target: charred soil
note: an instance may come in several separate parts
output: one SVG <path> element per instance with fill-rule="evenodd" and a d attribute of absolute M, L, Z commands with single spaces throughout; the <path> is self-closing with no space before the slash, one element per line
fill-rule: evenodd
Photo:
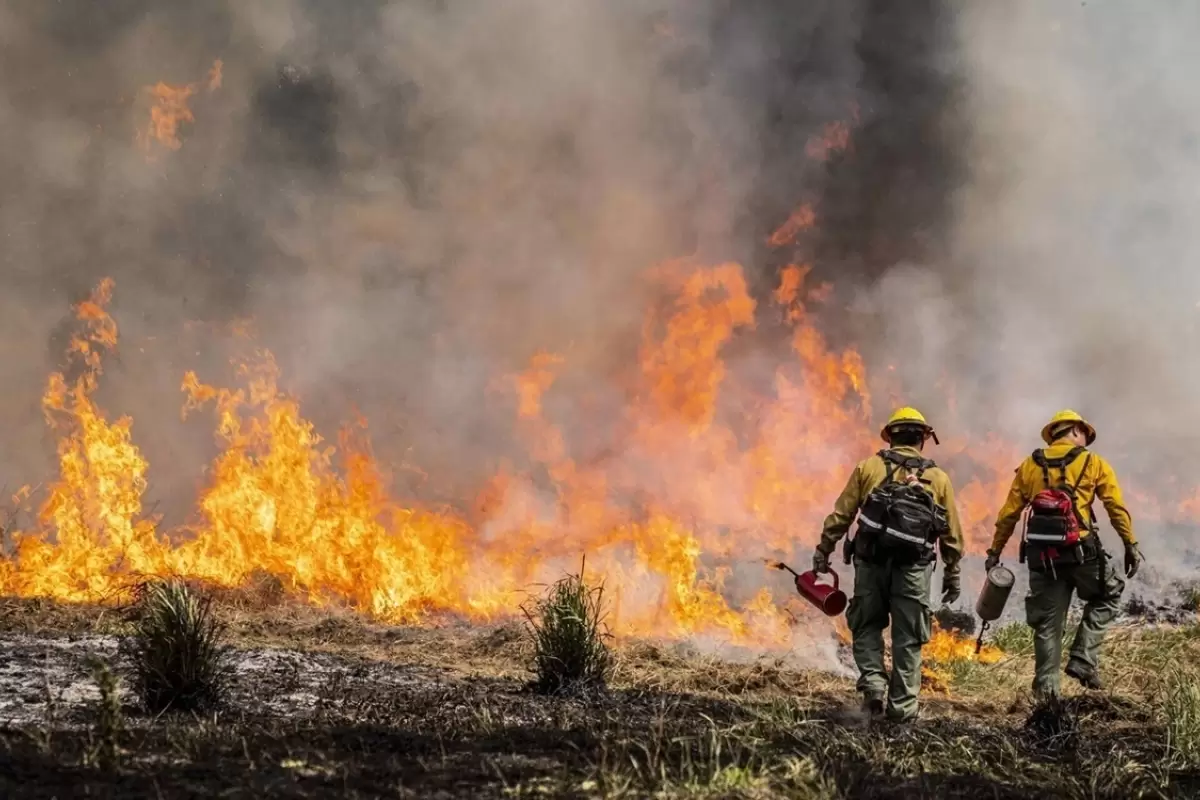
<path fill-rule="evenodd" d="M 923 693 L 922 719 L 912 726 L 870 723 L 859 713 L 851 679 L 793 670 L 773 660 L 731 665 L 670 644 L 644 642 L 619 645 L 609 691 L 582 697 L 544 697 L 530 689 L 530 640 L 520 625 L 385 627 L 348 615 L 283 605 L 261 610 L 223 601 L 220 607 L 234 647 L 234 673 L 224 705 L 213 713 L 147 715 L 140 711 L 125 681 L 107 702 L 94 676 L 97 659 L 120 671 L 119 639 L 128 632 L 120 615 L 97 609 L 4 600 L 0 614 L 5 660 L 0 672 L 0 795 L 31 797 L 145 797 L 614 796 L 868 798 L 959 797 L 1187 797 L 1200 792 L 1200 772 L 1167 719 L 1164 668 L 1200 662 L 1200 631 L 1196 627 L 1132 628 L 1114 632 L 1105 655 L 1106 692 L 1082 694 L 1064 678 L 1069 694 L 1058 707 L 1033 706 L 1023 694 L 1032 670 L 1028 655 L 1008 655 L 997 663 L 944 665 L 949 691 Z M 106 719 L 106 702 L 119 709 L 120 725 Z"/>

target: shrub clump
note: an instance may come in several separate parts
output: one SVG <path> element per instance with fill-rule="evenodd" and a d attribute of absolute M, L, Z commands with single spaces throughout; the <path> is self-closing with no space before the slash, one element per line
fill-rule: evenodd
<path fill-rule="evenodd" d="M 131 686 L 147 711 L 154 713 L 169 711 L 201 711 L 215 707 L 223 700 L 230 672 L 228 649 L 223 643 L 224 630 L 214 615 L 211 598 L 199 595 L 178 579 L 143 583 L 136 589 L 133 610 L 134 633 L 122 642 L 122 651 L 130 666 Z"/>
<path fill-rule="evenodd" d="M 610 636 L 604 623 L 603 585 L 592 588 L 584 581 L 582 566 L 579 574 L 566 576 L 551 586 L 543 597 L 538 600 L 533 609 L 522 608 L 528 620 L 533 640 L 533 689 L 540 693 L 555 694 L 605 690 L 612 666 L 612 655 L 607 643 Z"/>

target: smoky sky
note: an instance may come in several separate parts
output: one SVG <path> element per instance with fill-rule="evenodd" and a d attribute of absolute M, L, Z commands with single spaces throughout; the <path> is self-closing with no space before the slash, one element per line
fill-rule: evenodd
<path fill-rule="evenodd" d="M 79 297 L 101 276 L 122 268 L 141 284 L 178 275 L 147 264 L 163 253 L 185 254 L 195 264 L 184 271 L 197 314 L 210 318 L 249 312 L 247 289 L 257 277 L 288 266 L 262 217 L 288 214 L 287 191 L 344 191 L 343 172 L 386 162 L 420 207 L 437 158 L 454 158 L 454 138 L 466 136 L 452 119 L 421 114 L 421 76 L 398 74 L 381 63 L 380 17 L 388 7 L 409 6 L 426 15 L 446 14 L 439 3 L 275 3 L 263 7 L 289 10 L 271 55 L 246 54 L 270 33 L 244 30 L 230 5 L 121 1 L 100 5 L 82 2 L 18 3 L 7 13 L 6 95 L 11 129 L 33 140 L 38 117 L 54 115 L 118 141 L 130 131 L 138 86 L 128 78 L 184 83 L 199 78 L 215 57 L 222 57 L 238 103 L 236 139 L 215 152 L 212 115 L 234 116 L 221 93 L 191 101 L 199 121 L 184 128 L 188 147 L 156 177 L 172 182 L 171 202 L 149 221 L 151 246 L 122 258 L 116 207 L 95 214 L 106 153 L 86 145 L 69 186 L 53 186 L 38 164 L 9 154 L 5 184 L 11 205 L 18 205 L 22 183 L 63 213 L 59 220 L 29 216 L 40 245 L 36 268 L 7 251 L 7 265 L 40 289 Z M 874 278 L 900 260 L 928 257 L 944 233 L 948 195 L 954 187 L 958 149 L 951 129 L 955 82 L 949 10 L 935 0 L 906 2 L 810 3 L 798 10 L 791 3 L 761 1 L 700 4 L 701 10 L 675 13 L 692 19 L 691 41 L 664 49 L 659 75 L 678 92 L 710 90 L 741 112 L 729 125 L 749 133 L 723 141 L 722 156 L 750 187 L 730 217 L 733 231 L 713 257 L 740 257 L 749 269 L 770 270 L 761 243 L 800 201 L 814 202 L 821 210 L 822 226 L 804 247 L 819 265 L 850 265 Z M 851 123 L 854 150 L 817 166 L 804 156 L 806 142 L 833 120 Z M 696 168 L 688 158 L 696 133 L 667 114 L 645 133 L 680 151 L 678 171 Z M 546 166 L 569 172 L 571 143 L 565 134 L 545 148 Z M 632 24 L 671 23 L 672 4 L 659 3 L 640 14 L 622 6 Z M 696 220 L 682 220 L 676 235 L 684 246 L 697 244 Z M 55 227 L 71 239 L 74 247 L 48 248 Z M 67 227 L 89 216 L 85 230 Z M 305 34 L 294 29 L 297 16 L 305 22 Z M 338 141 L 354 139 L 353 154 Z M 171 53 L 156 66 L 154 54 Z M 91 213 L 73 213 L 72 202 Z"/>
<path fill-rule="evenodd" d="M 495 376 L 517 369 L 540 347 L 565 352 L 594 409 L 617 408 L 621 393 L 605 386 L 635 363 L 642 314 L 655 293 L 640 277 L 650 263 L 683 255 L 743 262 L 755 292 L 764 298 L 784 263 L 814 261 L 821 277 L 852 286 L 875 279 L 899 259 L 930 258 L 944 236 L 957 153 L 948 120 L 954 109 L 953 48 L 944 4 L 933 2 L 622 2 L 562 7 L 534 0 L 503 2 L 230 2 L 8 3 L 0 13 L 0 258 L 5 279 L 12 441 L 21 443 L 4 470 L 13 482 L 47 468 L 49 443 L 36 402 L 46 372 L 59 364 L 72 325 L 69 308 L 106 275 L 116 279 L 114 306 L 124 339 L 102 388 L 105 409 L 132 415 L 158 494 L 188 504 L 198 477 L 154 465 L 200 463 L 211 454 L 211 433 L 202 422 L 179 423 L 179 379 L 187 368 L 221 383 L 232 346 L 222 326 L 246 318 L 325 432 L 358 408 L 367 415 L 386 462 L 420 465 L 424 478 L 404 489 L 455 499 L 494 467 L 494 457 L 515 452 L 511 406 L 495 401 Z M 147 86 L 194 84 L 178 150 L 135 144 L 151 113 Z M 820 229 L 782 249 L 766 247 L 765 238 L 802 202 L 822 215 Z M 806 143 L 835 121 L 852 127 L 852 150 L 818 163 L 805 154 Z M 748 352 L 782 347 L 768 326 L 739 345 Z M 204 78 L 219 57 L 223 84 L 209 92 Z"/>

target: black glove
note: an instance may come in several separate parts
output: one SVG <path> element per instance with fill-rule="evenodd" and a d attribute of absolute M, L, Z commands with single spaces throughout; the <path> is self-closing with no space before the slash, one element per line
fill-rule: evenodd
<path fill-rule="evenodd" d="M 1125 545 L 1125 573 L 1127 578 L 1132 578 L 1137 572 L 1144 559 L 1136 543 L 1127 543 Z"/>
<path fill-rule="evenodd" d="M 960 572 L 957 565 L 951 569 L 944 569 L 942 583 L 942 603 L 945 605 L 951 605 L 959 599 L 961 591 L 960 578 Z"/>
<path fill-rule="evenodd" d="M 820 574 L 829 572 L 829 554 L 825 553 L 819 548 L 814 550 L 812 562 L 812 568 L 815 573 Z"/>
<path fill-rule="evenodd" d="M 1000 554 L 991 550 L 987 550 L 987 557 L 985 561 L 985 571 L 989 571 L 998 565 L 999 563 Z"/>

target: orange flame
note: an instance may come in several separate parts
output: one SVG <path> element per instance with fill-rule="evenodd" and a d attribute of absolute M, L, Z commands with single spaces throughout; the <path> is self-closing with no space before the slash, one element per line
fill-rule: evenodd
<path fill-rule="evenodd" d="M 146 127 L 137 133 L 137 142 L 148 154 L 155 143 L 171 150 L 181 149 L 180 133 L 182 125 L 195 123 L 195 117 L 189 106 L 189 99 L 202 87 L 198 82 L 176 87 L 161 81 L 144 89 L 151 99 L 150 118 Z M 209 71 L 206 83 L 208 91 L 213 92 L 222 85 L 223 62 L 217 58 Z"/>
<path fill-rule="evenodd" d="M 48 421 L 60 434 L 58 479 L 47 489 L 34 529 L 14 534 L 16 554 L 0 560 L 0 593 L 77 601 L 109 599 L 140 575 L 178 574 L 233 587 L 264 571 L 314 605 L 344 604 L 385 620 L 414 621 L 436 612 L 485 619 L 514 614 L 531 586 L 555 579 L 585 556 L 590 579 L 605 581 L 612 604 L 610 621 L 619 635 L 704 636 L 763 647 L 787 647 L 799 628 L 845 637 L 845 626 L 798 601 L 790 582 L 763 575 L 763 560 L 788 560 L 810 547 L 853 462 L 877 447 L 865 366 L 857 351 L 832 349 L 813 323 L 805 267 L 788 267 L 774 296 L 792 330 L 792 361 L 779 367 L 768 397 L 749 391 L 723 356 L 723 347 L 755 324 L 756 305 L 736 264 L 702 267 L 677 262 L 661 273 L 677 293 L 674 304 L 647 316 L 630 402 L 608 430 L 589 431 L 611 445 L 605 458 L 577 459 L 574 432 L 549 418 L 558 404 L 547 402 L 570 363 L 562 356 L 539 352 L 526 370 L 508 380 L 519 426 L 539 470 L 502 469 L 463 510 L 424 508 L 389 497 L 389 480 L 371 453 L 363 420 L 330 446 L 303 416 L 299 402 L 281 391 L 272 354 L 262 351 L 240 365 L 241 388 L 214 388 L 189 371 L 183 378 L 184 412 L 211 411 L 221 452 L 211 465 L 194 517 L 185 530 L 163 531 L 142 506 L 150 467 L 135 442 L 130 418 L 109 419 L 94 401 L 104 356 L 117 346 L 119 328 L 105 310 L 114 286 L 107 279 L 75 310 L 83 329 L 68 345 L 69 371 L 51 375 L 42 401 Z M 947 441 L 939 455 L 963 485 L 958 496 L 971 550 L 981 552 L 1019 452 L 996 438 L 973 442 Z M 973 643 L 939 630 L 924 650 L 931 666 L 974 657 Z M 990 647 L 979 656 L 985 664 L 1000 654 Z"/>
<path fill-rule="evenodd" d="M 984 645 L 977 656 L 975 652 L 976 642 L 951 631 L 943 630 L 935 624 L 930 640 L 922 649 L 923 660 L 945 665 L 957 661 L 977 661 L 982 664 L 994 664 L 1003 657 L 1003 651 L 992 645 Z"/>
<path fill-rule="evenodd" d="M 812 228 L 816 220 L 815 213 L 810 205 L 804 204 L 795 209 L 784 224 L 777 229 L 768 239 L 768 245 L 778 248 L 793 243 L 802 231 Z"/>
<path fill-rule="evenodd" d="M 545 465 L 551 492 L 519 473 L 491 483 L 474 527 L 453 511 L 419 511 L 393 502 L 362 435 L 344 434 L 340 448 L 327 447 L 301 414 L 298 402 L 279 392 L 274 361 L 265 351 L 240 368 L 246 385 L 237 391 L 207 386 L 190 372 L 184 378 L 185 412 L 212 407 L 222 453 L 213 464 L 188 540 L 174 547 L 141 512 L 148 465 L 132 441 L 132 422 L 124 418 L 110 424 L 92 401 L 102 353 L 115 347 L 118 328 L 104 310 L 113 286 L 108 280 L 76 312 L 88 329 L 69 348 L 86 369 L 74 385 L 54 374 L 45 395 L 47 412 L 66 434 L 60 445 L 60 476 L 42 507 L 39 530 L 20 535 L 17 558 L 3 562 L 0 589 L 10 594 L 47 595 L 73 600 L 102 598 L 120 590 L 133 575 L 179 573 L 235 587 L 254 572 L 269 572 L 314 603 L 342 602 L 386 619 L 411 621 L 434 609 L 483 616 L 512 613 L 529 583 L 548 579 L 587 552 L 589 567 L 615 590 L 614 623 L 621 632 L 673 635 L 712 631 L 738 641 L 788 642 L 790 619 L 763 590 L 734 605 L 725 594 L 729 559 L 745 552 L 724 520 L 734 511 L 741 537 L 752 531 L 761 552 L 786 551 L 795 543 L 794 519 L 811 531 L 840 479 L 841 459 L 785 459 L 773 443 L 785 440 L 827 451 L 828 435 L 857 424 L 863 407 L 847 411 L 842 403 L 861 386 L 861 364 L 851 354 L 829 354 L 807 326 L 799 273 L 789 273 L 787 295 L 804 372 L 791 380 L 780 375 L 780 410 L 767 414 L 759 444 L 741 452 L 730 429 L 717 423 L 719 393 L 728 373 L 719 351 L 737 329 L 753 325 L 755 311 L 738 266 L 729 264 L 677 274 L 679 299 L 666 316 L 647 319 L 641 358 L 643 390 L 613 436 L 632 455 L 628 465 L 577 465 L 562 429 L 544 419 L 544 397 L 565 363 L 561 357 L 539 353 L 527 371 L 514 379 L 518 415 L 535 459 Z M 664 457 L 678 460 L 679 480 L 646 481 L 644 470 Z M 826 433 L 801 421 L 819 417 L 837 426 Z"/>
<path fill-rule="evenodd" d="M 182 145 L 179 135 L 180 125 L 193 123 L 195 118 L 188 105 L 188 98 L 194 93 L 194 87 L 190 85 L 176 87 L 160 82 L 147 89 L 153 100 L 154 104 L 150 110 L 150 124 L 140 135 L 139 140 L 144 148 L 149 148 L 153 141 L 173 150 L 178 150 Z"/>
<path fill-rule="evenodd" d="M 946 670 L 956 662 L 963 661 L 975 661 L 982 664 L 990 664 L 998 662 L 1003 656 L 1003 651 L 992 645 L 984 645 L 977 656 L 975 652 L 975 642 L 951 631 L 941 630 L 935 622 L 931 638 L 922 649 L 922 685 L 932 691 L 942 694 L 948 694 L 951 679 Z"/>

